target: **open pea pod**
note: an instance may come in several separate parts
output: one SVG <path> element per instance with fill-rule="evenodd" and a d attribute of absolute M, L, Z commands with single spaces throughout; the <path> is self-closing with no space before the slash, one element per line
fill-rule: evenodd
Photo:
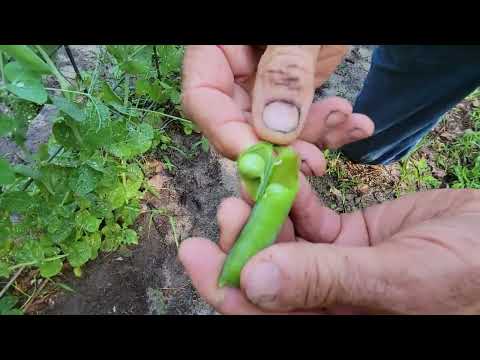
<path fill-rule="evenodd" d="M 289 213 L 299 189 L 299 182 L 298 177 L 300 169 L 300 162 L 297 154 L 289 147 L 274 146 L 268 143 L 263 142 L 253 146 L 240 155 L 237 161 L 237 165 L 241 179 L 245 186 L 248 193 L 255 202 L 254 206 L 247 223 L 242 230 L 235 244 L 226 258 L 219 280 L 219 286 L 239 287 L 241 271 L 250 258 L 274 243 Z"/>

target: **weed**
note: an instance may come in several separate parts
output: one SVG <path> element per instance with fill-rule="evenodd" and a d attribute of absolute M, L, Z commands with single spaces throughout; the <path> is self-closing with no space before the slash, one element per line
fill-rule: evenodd
<path fill-rule="evenodd" d="M 414 192 L 418 189 L 426 188 L 427 189 L 433 189 L 437 188 L 442 184 L 439 180 L 432 176 L 431 169 L 424 157 L 418 160 L 410 158 L 401 162 L 400 173 L 400 181 L 399 188 L 397 188 L 397 197 L 402 192 L 408 192 L 406 193 Z"/>

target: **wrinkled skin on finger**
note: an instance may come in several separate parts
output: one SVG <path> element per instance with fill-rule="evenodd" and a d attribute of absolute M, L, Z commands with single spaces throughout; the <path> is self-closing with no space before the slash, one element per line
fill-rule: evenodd
<path fill-rule="evenodd" d="M 182 242 L 179 255 L 195 287 L 203 298 L 222 314 L 478 314 L 480 310 L 480 272 L 479 241 L 480 190 L 438 190 L 411 195 L 349 214 L 340 215 L 323 206 L 319 199 L 313 194 L 306 181 L 302 181 L 302 189 L 276 243 L 253 257 L 243 270 L 241 289 L 217 288 L 217 280 L 227 253 L 234 243 L 251 210 L 251 205 L 241 199 L 230 198 L 224 201 L 218 212 L 220 239 L 218 245 L 208 239 L 194 238 Z"/>

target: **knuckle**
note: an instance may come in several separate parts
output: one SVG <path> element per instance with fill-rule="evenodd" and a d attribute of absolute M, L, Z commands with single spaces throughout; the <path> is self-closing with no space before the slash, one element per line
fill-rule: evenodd
<path fill-rule="evenodd" d="M 379 273 L 371 276 L 361 269 L 360 265 L 354 261 L 347 255 L 342 258 L 344 270 L 342 277 L 338 279 L 339 285 L 339 290 L 342 294 L 342 298 L 347 302 L 353 305 L 358 306 L 371 307 L 381 309 L 391 308 L 391 304 L 398 302 L 402 303 L 406 303 L 408 298 L 408 291 L 411 287 L 406 285 L 409 283 L 408 274 L 401 274 L 388 272 Z"/>
<path fill-rule="evenodd" d="M 336 296 L 337 281 L 333 275 L 332 266 L 327 262 L 320 263 L 313 255 L 310 259 L 309 264 L 304 273 L 304 279 L 305 288 L 303 293 L 301 305 L 306 308 L 310 308 L 320 306 L 327 306 L 334 303 Z"/>
<path fill-rule="evenodd" d="M 263 79 L 269 86 L 282 88 L 290 92 L 296 93 L 301 92 L 306 88 L 306 83 L 309 75 L 312 75 L 305 63 L 304 59 L 302 57 L 290 55 L 279 55 L 270 62 L 266 64 L 261 75 Z"/>

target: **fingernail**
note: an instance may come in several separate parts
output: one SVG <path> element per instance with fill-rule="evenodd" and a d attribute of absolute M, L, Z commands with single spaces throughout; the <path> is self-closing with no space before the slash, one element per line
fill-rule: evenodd
<path fill-rule="evenodd" d="M 275 264 L 268 262 L 263 262 L 256 265 L 247 272 L 244 277 L 244 286 L 247 297 L 255 304 L 260 305 L 265 305 L 276 301 L 281 285 L 281 276 L 280 271 Z"/>
<path fill-rule="evenodd" d="M 344 122 L 347 118 L 347 116 L 343 113 L 339 111 L 332 111 L 328 116 L 325 122 L 325 123 L 327 127 L 332 127 L 337 126 Z"/>
<path fill-rule="evenodd" d="M 299 109 L 295 105 L 282 101 L 276 101 L 271 103 L 270 103 L 264 108 L 263 115 L 263 120 L 266 126 L 271 129 L 279 132 L 288 133 L 294 131 L 298 127 L 299 121 Z"/>
<path fill-rule="evenodd" d="M 349 137 L 354 140 L 362 138 L 365 136 L 365 132 L 362 129 L 356 128 L 349 132 Z"/>

